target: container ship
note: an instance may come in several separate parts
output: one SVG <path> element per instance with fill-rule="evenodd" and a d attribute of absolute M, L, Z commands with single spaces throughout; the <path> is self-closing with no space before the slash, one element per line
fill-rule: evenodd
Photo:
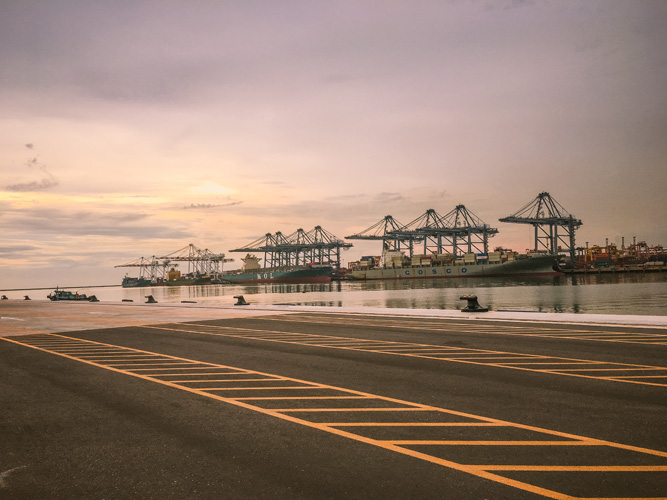
<path fill-rule="evenodd" d="M 242 258 L 243 264 L 242 269 L 235 271 L 230 271 L 220 274 L 218 278 L 212 282 L 217 283 L 246 284 L 263 283 L 327 283 L 331 281 L 333 270 L 332 266 L 320 265 L 288 266 L 276 267 L 263 267 L 259 264 L 260 259 L 253 255 L 247 254 L 245 258 Z"/>
<path fill-rule="evenodd" d="M 457 258 L 450 254 L 416 255 L 411 258 L 407 257 L 401 252 L 392 252 L 386 251 L 382 257 L 365 257 L 359 262 L 352 265 L 348 275 L 348 279 L 357 280 L 422 279 L 435 278 L 493 277 L 514 276 L 553 276 L 561 274 L 556 257 L 539 253 L 520 255 L 514 252 L 491 252 L 487 255 L 480 255 L 469 253 Z"/>

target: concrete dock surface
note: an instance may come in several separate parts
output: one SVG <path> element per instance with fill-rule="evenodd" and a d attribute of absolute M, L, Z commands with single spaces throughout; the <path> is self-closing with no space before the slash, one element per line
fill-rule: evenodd
<path fill-rule="evenodd" d="M 0 300 L 0 383 L 3 406 L 0 415 L 0 498 L 186 498 L 309 499 L 474 498 L 667 498 L 667 317 L 543 314 L 515 312 L 470 314 L 458 311 L 315 307 L 63 302 Z"/>

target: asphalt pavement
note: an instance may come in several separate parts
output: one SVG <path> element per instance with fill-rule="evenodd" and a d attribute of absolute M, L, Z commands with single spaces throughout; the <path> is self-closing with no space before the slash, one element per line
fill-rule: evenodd
<path fill-rule="evenodd" d="M 314 310 L 198 309 L 185 306 L 156 308 L 15 302 L 0 305 L 0 385 L 3 404 L 0 416 L 0 498 L 142 498 L 325 499 L 480 498 L 667 498 L 667 437 L 664 431 L 667 397 L 667 328 L 523 321 L 476 321 L 465 318 Z"/>

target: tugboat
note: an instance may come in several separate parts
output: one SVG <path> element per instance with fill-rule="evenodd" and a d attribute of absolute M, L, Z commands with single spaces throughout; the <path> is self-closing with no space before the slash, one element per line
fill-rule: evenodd
<path fill-rule="evenodd" d="M 52 301 L 68 300 L 69 301 L 80 301 L 99 302 L 95 295 L 88 296 L 85 294 L 80 294 L 77 292 L 73 292 L 65 290 L 62 290 L 57 287 L 55 291 L 46 296 Z"/>

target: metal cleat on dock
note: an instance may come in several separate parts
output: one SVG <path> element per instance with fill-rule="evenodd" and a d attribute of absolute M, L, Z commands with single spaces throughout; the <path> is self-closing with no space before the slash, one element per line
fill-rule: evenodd
<path fill-rule="evenodd" d="M 479 303 L 476 295 L 465 295 L 460 297 L 461 300 L 467 300 L 468 304 L 465 308 L 461 309 L 462 312 L 487 312 L 489 308 L 482 307 Z"/>
<path fill-rule="evenodd" d="M 243 295 L 235 296 L 233 298 L 237 299 L 237 301 L 234 305 L 236 306 L 241 305 L 249 305 L 249 303 L 245 301 L 245 300 Z"/>
<path fill-rule="evenodd" d="M 148 300 L 147 299 L 146 303 L 157 303 L 157 302 L 152 295 L 147 295 L 149 296 L 145 296 Z"/>

